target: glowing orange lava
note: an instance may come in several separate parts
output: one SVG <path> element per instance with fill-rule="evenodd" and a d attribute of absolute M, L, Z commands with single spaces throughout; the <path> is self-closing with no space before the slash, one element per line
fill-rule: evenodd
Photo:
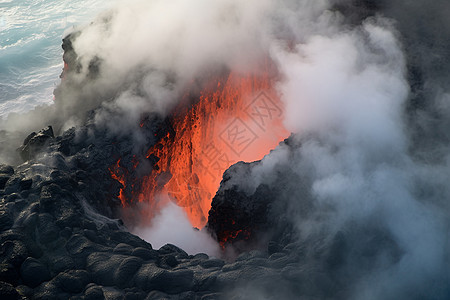
<path fill-rule="evenodd" d="M 171 119 L 173 131 L 169 131 L 165 137 L 148 150 L 147 157 L 154 156 L 159 158 L 152 173 L 144 178 L 139 192 L 135 194 L 139 202 L 147 202 L 154 208 L 158 207 L 158 202 L 168 198 L 184 208 L 192 225 L 201 229 L 206 223 L 212 199 L 219 187 L 223 172 L 238 161 L 252 161 L 259 160 L 290 134 L 282 125 L 282 106 L 274 89 L 274 81 L 268 66 L 262 74 L 243 74 L 232 72 L 227 76 L 212 80 L 211 84 L 201 92 L 199 101 L 192 105 L 181 103 L 175 110 Z M 122 182 L 123 178 L 115 171 L 120 171 L 119 160 L 116 167 L 111 170 L 114 178 Z"/>
<path fill-rule="evenodd" d="M 121 159 L 119 159 L 114 166 L 110 167 L 109 170 L 111 174 L 111 177 L 121 183 L 123 187 L 120 188 L 119 196 L 118 196 L 122 204 L 122 206 L 126 206 L 127 203 L 126 200 L 123 189 L 124 189 L 126 182 L 125 175 L 126 169 L 120 166 L 120 163 Z"/>

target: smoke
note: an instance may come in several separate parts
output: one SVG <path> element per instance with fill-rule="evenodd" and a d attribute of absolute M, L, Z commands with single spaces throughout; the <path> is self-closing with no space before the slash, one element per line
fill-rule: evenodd
<path fill-rule="evenodd" d="M 148 242 L 152 244 L 152 246 L 158 249 L 168 243 L 173 244 L 183 249 L 189 254 L 205 253 L 216 258 L 220 256 L 220 251 L 219 246 L 215 240 L 213 240 L 209 233 L 204 230 L 199 230 L 192 227 L 183 209 L 170 202 L 152 220 L 150 227 L 138 227 L 133 230 L 133 233 L 139 236 Z"/>

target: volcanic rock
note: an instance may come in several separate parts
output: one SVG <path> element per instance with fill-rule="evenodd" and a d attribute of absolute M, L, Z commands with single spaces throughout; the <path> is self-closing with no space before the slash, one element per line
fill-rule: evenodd
<path fill-rule="evenodd" d="M 6 184 L 10 178 L 10 175 L 4 174 L 0 174 L 0 189 L 4 189 L 4 188 Z"/>
<path fill-rule="evenodd" d="M 86 264 L 86 268 L 92 275 L 94 282 L 101 285 L 112 286 L 115 284 L 114 279 L 116 270 L 118 270 L 121 263 L 128 257 L 120 255 L 112 255 L 107 252 L 94 252 L 87 257 Z M 122 271 L 128 271 L 128 269 L 122 267 Z"/>
<path fill-rule="evenodd" d="M 27 161 L 41 151 L 48 145 L 50 140 L 54 138 L 54 135 L 52 126 L 48 126 L 37 133 L 33 132 L 25 139 L 22 146 L 18 150 L 23 160 Z"/>
<path fill-rule="evenodd" d="M 78 261 L 83 261 L 86 257 L 95 252 L 103 251 L 107 251 L 109 249 L 106 247 L 92 242 L 82 235 L 80 234 L 74 234 L 66 243 L 65 247 L 67 251 L 72 257 L 81 259 Z"/>
<path fill-rule="evenodd" d="M 120 286 L 118 287 L 130 286 L 130 282 L 133 277 L 140 268 L 142 266 L 143 260 L 136 257 L 128 257 L 124 259 L 123 259 L 120 264 L 116 270 L 114 275 L 114 279 L 115 285 Z"/>
<path fill-rule="evenodd" d="M 42 263 L 36 259 L 28 257 L 21 266 L 20 270 L 21 276 L 25 284 L 31 287 L 36 287 L 41 283 L 50 279 L 50 274 L 46 266 Z"/>
<path fill-rule="evenodd" d="M 10 176 L 14 174 L 14 169 L 13 167 L 8 165 L 0 164 L 0 174 L 3 175 L 8 175 Z"/>
<path fill-rule="evenodd" d="M 19 278 L 19 274 L 17 270 L 12 264 L 7 263 L 3 263 L 1 264 L 0 265 L 0 281 L 1 281 L 13 284 L 17 284 Z"/>
<path fill-rule="evenodd" d="M 200 262 L 200 266 L 206 269 L 215 268 L 219 268 L 223 267 L 225 263 L 223 260 L 219 259 L 211 259 L 209 260 L 205 260 Z"/>
<path fill-rule="evenodd" d="M 0 255 L 2 262 L 7 264 L 11 264 L 17 267 L 19 267 L 22 263 L 27 258 L 30 253 L 26 247 L 24 243 L 17 239 L 11 239 L 10 241 L 8 236 L 8 240 L 2 243 L 0 247 Z"/>
<path fill-rule="evenodd" d="M 76 294 L 82 292 L 87 283 L 89 283 L 90 279 L 90 275 L 87 271 L 83 270 L 71 270 L 59 273 L 54 279 L 56 285 L 60 287 L 64 292 Z"/>
<path fill-rule="evenodd" d="M 124 243 L 120 243 L 114 248 L 113 252 L 118 254 L 131 255 L 131 252 L 132 254 L 134 248 L 131 246 Z"/>
<path fill-rule="evenodd" d="M 262 184 L 257 187 L 254 192 L 250 194 L 245 191 L 245 187 L 241 187 L 232 182 L 231 178 L 244 178 L 248 175 L 249 170 L 257 166 L 260 162 L 248 163 L 241 162 L 232 166 L 225 172 L 219 189 L 212 201 L 211 208 L 208 219 L 207 228 L 211 233 L 224 246 L 231 244 L 240 251 L 249 250 L 262 247 L 267 249 L 268 240 L 274 240 L 281 241 L 289 236 L 291 224 L 282 218 L 280 212 L 284 210 L 283 206 L 288 205 L 283 200 L 282 195 L 290 192 L 280 184 L 270 188 L 267 184 Z M 287 171 L 279 179 L 281 183 L 285 177 L 296 177 Z M 283 244 L 289 242 L 289 237 L 287 241 L 282 241 Z"/>
<path fill-rule="evenodd" d="M 84 295 L 86 300 L 101 300 L 105 299 L 104 296 L 103 290 L 98 286 L 94 285 L 92 285 L 85 290 Z"/>
<path fill-rule="evenodd" d="M 12 213 L 7 210 L 0 210 L 0 230 L 2 231 L 10 229 L 14 223 L 14 221 Z"/>
<path fill-rule="evenodd" d="M 154 250 L 141 247 L 137 247 L 132 251 L 131 255 L 134 256 L 138 257 L 144 260 L 148 260 L 157 259 L 159 256 L 158 252 Z"/>
<path fill-rule="evenodd" d="M 1 281 L 0 282 L 0 298 L 3 300 L 16 300 L 21 299 L 20 295 L 19 294 L 16 290 L 11 284 Z"/>

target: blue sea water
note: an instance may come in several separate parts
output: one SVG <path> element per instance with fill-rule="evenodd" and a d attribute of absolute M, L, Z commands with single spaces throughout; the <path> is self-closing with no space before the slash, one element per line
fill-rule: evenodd
<path fill-rule="evenodd" d="M 61 40 L 65 31 L 76 25 L 88 22 L 99 12 L 111 5 L 113 1 L 101 0 L 0 0 L 0 118 L 5 118 L 10 112 L 21 112 L 29 110 L 38 105 L 49 104 L 53 101 L 53 90 L 60 80 L 59 76 L 63 68 Z"/>

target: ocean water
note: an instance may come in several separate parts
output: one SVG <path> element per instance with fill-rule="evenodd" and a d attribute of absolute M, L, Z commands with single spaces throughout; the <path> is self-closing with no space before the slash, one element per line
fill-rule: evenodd
<path fill-rule="evenodd" d="M 89 22 L 96 14 L 112 5 L 113 1 L 101 0 L 0 0 L 0 118 L 5 118 L 10 112 L 21 112 L 29 110 L 38 105 L 52 104 L 53 98 L 53 90 L 60 80 L 59 76 L 63 67 L 61 42 L 64 32 L 73 26 Z"/>

